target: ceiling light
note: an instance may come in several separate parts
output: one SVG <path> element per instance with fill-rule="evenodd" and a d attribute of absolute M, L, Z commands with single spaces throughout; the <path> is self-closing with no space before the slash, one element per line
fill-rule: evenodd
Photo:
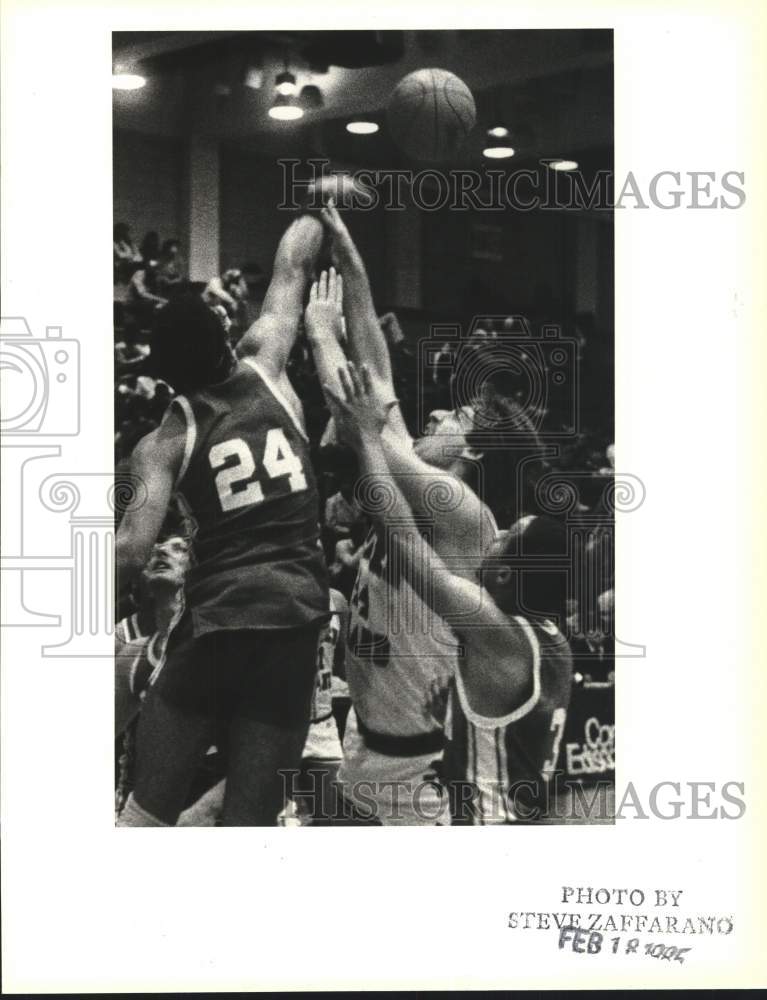
<path fill-rule="evenodd" d="M 379 126 L 376 122 L 359 120 L 361 121 L 351 121 L 346 124 L 346 130 L 350 133 L 357 135 L 365 135 L 374 134 L 379 131 Z"/>
<path fill-rule="evenodd" d="M 507 138 L 509 135 L 509 129 L 502 125 L 498 125 L 487 130 L 488 137 L 497 138 Z"/>
<path fill-rule="evenodd" d="M 510 158 L 515 154 L 515 150 L 511 147 L 506 145 L 495 145 L 493 146 L 489 146 L 483 149 L 483 154 L 486 158 L 497 159 Z"/>
<path fill-rule="evenodd" d="M 288 97 L 293 96 L 296 92 L 296 77 L 287 69 L 277 75 L 275 88 L 278 94 Z"/>
<path fill-rule="evenodd" d="M 146 78 L 137 74 L 120 72 L 122 73 L 113 73 L 112 80 L 112 90 L 134 90 L 141 89 L 147 83 Z"/>
<path fill-rule="evenodd" d="M 323 95 L 319 87 L 313 84 L 307 84 L 302 89 L 299 96 L 299 102 L 304 108 L 316 110 L 322 108 L 324 105 Z"/>
<path fill-rule="evenodd" d="M 303 116 L 304 112 L 294 97 L 290 97 L 282 95 L 278 95 L 273 104 L 268 111 L 269 116 L 274 119 L 282 121 L 291 121 L 299 119 Z"/>
<path fill-rule="evenodd" d="M 560 159 L 558 160 L 554 160 L 549 163 L 550 168 L 557 171 L 572 171 L 577 169 L 579 165 L 575 160 Z"/>

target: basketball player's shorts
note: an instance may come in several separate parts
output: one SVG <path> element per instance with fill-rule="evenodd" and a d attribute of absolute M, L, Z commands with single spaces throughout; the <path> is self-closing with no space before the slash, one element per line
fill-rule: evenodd
<path fill-rule="evenodd" d="M 169 636 L 164 665 L 155 680 L 156 693 L 169 704 L 180 709 L 221 721 L 237 716 L 283 728 L 294 728 L 308 723 L 316 673 L 316 654 L 318 639 L 323 620 L 290 629 L 253 629 L 219 630 L 194 636 L 190 615 L 187 611 Z"/>
<path fill-rule="evenodd" d="M 343 743 L 343 760 L 337 775 L 342 795 L 358 816 L 389 826 L 417 826 L 449 825 L 449 801 L 446 789 L 439 782 L 437 772 L 442 756 L 442 731 L 415 738 L 375 737 L 361 726 L 353 709 L 349 712 Z"/>

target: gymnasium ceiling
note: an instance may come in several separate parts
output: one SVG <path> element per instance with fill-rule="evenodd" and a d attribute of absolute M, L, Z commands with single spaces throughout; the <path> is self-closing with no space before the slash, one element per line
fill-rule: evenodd
<path fill-rule="evenodd" d="M 204 135 L 257 150 L 265 156 L 313 155 L 373 167 L 398 165 L 400 158 L 385 129 L 385 105 L 394 86 L 409 71 L 429 65 L 455 71 L 470 87 L 477 103 L 478 123 L 455 164 L 467 165 L 480 159 L 486 129 L 499 121 L 509 126 L 519 160 L 576 155 L 608 168 L 612 143 L 612 33 L 608 31 L 446 31 L 246 32 L 116 32 L 113 36 L 113 66 L 120 70 L 140 72 L 148 81 L 140 91 L 113 91 L 114 127 L 167 136 Z M 274 95 L 274 79 L 287 62 L 300 88 L 311 82 L 321 89 L 325 106 L 308 111 L 299 123 L 274 122 L 266 113 Z M 355 114 L 379 120 L 383 129 L 375 136 L 350 136 L 343 126 Z M 250 82 L 262 81 L 258 90 L 245 84 L 250 70 Z"/>

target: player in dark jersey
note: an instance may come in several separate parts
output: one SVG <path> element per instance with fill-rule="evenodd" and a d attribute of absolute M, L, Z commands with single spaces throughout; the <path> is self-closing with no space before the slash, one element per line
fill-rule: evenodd
<path fill-rule="evenodd" d="M 423 538 L 411 510 L 390 471 L 380 435 L 389 409 L 364 365 L 359 375 L 352 364 L 338 372 L 344 390 L 342 399 L 326 386 L 340 431 L 358 453 L 363 481 L 357 495 L 373 498 L 368 512 L 388 527 L 387 538 L 411 587 L 434 611 L 451 622 L 462 647 L 447 706 L 446 741 L 441 777 L 450 794 L 454 823 L 501 823 L 534 818 L 534 803 L 545 798 L 546 784 L 554 769 L 570 696 L 572 660 L 567 641 L 556 626 L 565 622 L 567 582 L 561 564 L 567 542 L 563 527 L 549 519 L 532 516 L 522 519 L 491 550 L 482 563 L 479 584 L 451 572 Z"/>
<path fill-rule="evenodd" d="M 187 580 L 186 611 L 170 637 L 166 664 L 145 703 L 139 722 L 135 790 L 120 818 L 121 825 L 173 825 L 182 809 L 199 761 L 211 743 L 224 741 L 228 763 L 223 825 L 270 825 L 283 805 L 282 770 L 298 766 L 308 727 L 318 633 L 328 615 L 328 583 L 318 535 L 319 503 L 301 407 L 284 370 L 297 333 L 307 287 L 324 234 L 320 221 L 305 215 L 294 221 L 280 241 L 261 317 L 238 344 L 238 359 L 234 357 L 219 319 L 198 297 L 173 302 L 160 313 L 152 345 L 152 367 L 179 392 L 159 429 L 142 440 L 132 456 L 132 471 L 146 488 L 146 502 L 125 514 L 117 534 L 118 593 L 123 598 L 154 545 L 173 493 L 180 495 L 192 544 L 192 566 Z"/>

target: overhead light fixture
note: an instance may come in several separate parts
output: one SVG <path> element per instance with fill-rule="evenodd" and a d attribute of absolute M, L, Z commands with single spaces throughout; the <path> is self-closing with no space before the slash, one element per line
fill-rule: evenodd
<path fill-rule="evenodd" d="M 502 125 L 498 125 L 488 129 L 487 133 L 489 137 L 499 139 L 508 137 L 510 133 L 508 128 Z"/>
<path fill-rule="evenodd" d="M 501 140 L 495 140 L 487 145 L 483 150 L 484 157 L 491 159 L 503 159 L 512 157 L 515 153 L 515 149 Z"/>
<path fill-rule="evenodd" d="M 313 84 L 307 84 L 302 89 L 299 96 L 299 102 L 303 108 L 315 110 L 324 107 L 324 101 L 322 93 L 319 87 Z"/>
<path fill-rule="evenodd" d="M 357 135 L 368 135 L 377 133 L 379 130 L 379 126 L 376 122 L 363 120 L 351 121 L 346 124 L 346 129 L 349 133 Z"/>
<path fill-rule="evenodd" d="M 572 171 L 577 169 L 579 165 L 577 161 L 564 159 L 549 161 L 550 168 L 556 171 Z"/>
<path fill-rule="evenodd" d="M 278 94 L 286 97 L 293 96 L 296 92 L 296 76 L 286 69 L 286 70 L 278 74 L 276 78 L 275 88 Z"/>
<path fill-rule="evenodd" d="M 128 91 L 141 89 L 147 83 L 146 78 L 138 74 L 122 72 L 114 72 L 112 78 L 112 89 Z"/>
<path fill-rule="evenodd" d="M 278 94 L 274 102 L 267 112 L 272 119 L 283 121 L 291 121 L 299 119 L 303 116 L 304 112 L 302 108 L 294 97 Z"/>

